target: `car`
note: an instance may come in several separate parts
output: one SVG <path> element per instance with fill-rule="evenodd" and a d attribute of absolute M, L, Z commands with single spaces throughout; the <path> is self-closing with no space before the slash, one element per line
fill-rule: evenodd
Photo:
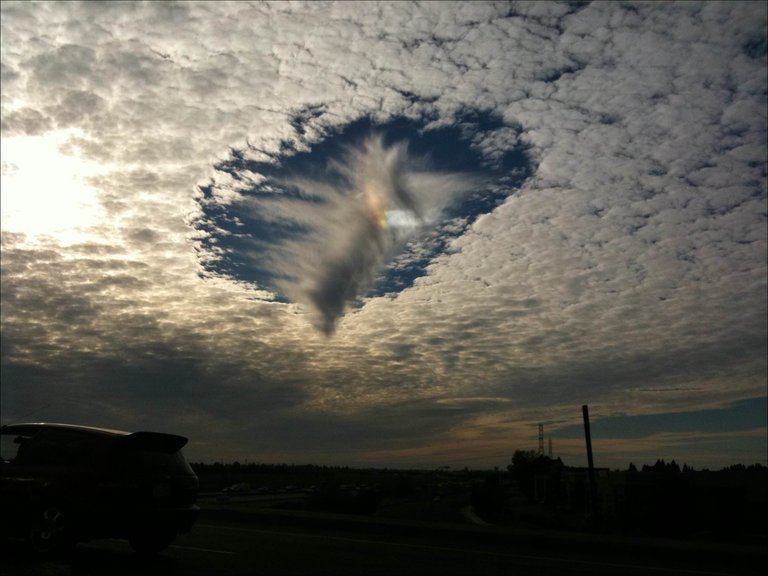
<path fill-rule="evenodd" d="M 240 482 L 242 483 L 237 483 L 223 489 L 222 492 L 228 494 L 233 493 L 231 494 L 238 493 L 248 493 L 251 491 L 251 487 L 250 483 L 244 482 Z"/>
<path fill-rule="evenodd" d="M 163 550 L 180 534 L 189 532 L 200 510 L 196 503 L 199 486 L 198 478 L 181 452 L 189 439 L 177 435 L 145 431 L 129 432 L 69 424 L 24 423 L 0 426 L 0 525 L 5 538 L 28 538 L 39 550 L 58 553 L 72 549 L 77 542 L 103 538 L 125 538 L 139 554 L 155 554 Z"/>

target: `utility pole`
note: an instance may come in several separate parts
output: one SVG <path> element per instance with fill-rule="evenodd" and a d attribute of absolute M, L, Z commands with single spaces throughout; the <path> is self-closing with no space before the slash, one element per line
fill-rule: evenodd
<path fill-rule="evenodd" d="M 586 445 L 587 449 L 589 482 L 590 494 L 590 511 L 594 525 L 597 526 L 597 490 L 593 456 L 591 438 L 588 405 L 584 404 L 582 408 Z"/>

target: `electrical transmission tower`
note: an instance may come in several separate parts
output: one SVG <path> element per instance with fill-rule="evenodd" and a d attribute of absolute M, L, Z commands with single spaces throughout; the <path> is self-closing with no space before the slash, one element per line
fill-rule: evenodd
<path fill-rule="evenodd" d="M 541 455 L 545 454 L 544 453 L 544 432 L 543 425 L 541 422 L 538 426 L 538 453 Z"/>

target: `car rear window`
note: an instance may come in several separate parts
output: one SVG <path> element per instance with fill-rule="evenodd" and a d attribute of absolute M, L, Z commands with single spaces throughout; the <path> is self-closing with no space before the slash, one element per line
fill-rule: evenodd
<path fill-rule="evenodd" d="M 94 465 L 106 456 L 113 441 L 113 437 L 107 435 L 97 434 L 77 430 L 55 429 L 49 429 L 43 428 L 32 436 L 17 436 L 14 440 L 18 447 L 15 457 L 14 462 L 20 464 L 54 466 L 69 466 L 73 465 L 86 466 Z"/>

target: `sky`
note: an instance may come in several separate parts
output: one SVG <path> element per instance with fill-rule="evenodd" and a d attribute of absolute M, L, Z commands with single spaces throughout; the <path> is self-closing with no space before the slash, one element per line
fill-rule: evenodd
<path fill-rule="evenodd" d="M 184 452 L 193 461 L 289 462 L 372 467 L 506 467 L 515 450 L 537 450 L 540 423 L 554 456 L 573 466 L 586 465 L 581 406 L 589 405 L 595 465 L 619 469 L 663 459 L 710 470 L 737 463 L 768 463 L 767 188 L 767 3 L 325 2 L 1 2 L 1 223 L 0 394 L 2 423 L 41 421 L 178 433 L 191 438 Z"/>

